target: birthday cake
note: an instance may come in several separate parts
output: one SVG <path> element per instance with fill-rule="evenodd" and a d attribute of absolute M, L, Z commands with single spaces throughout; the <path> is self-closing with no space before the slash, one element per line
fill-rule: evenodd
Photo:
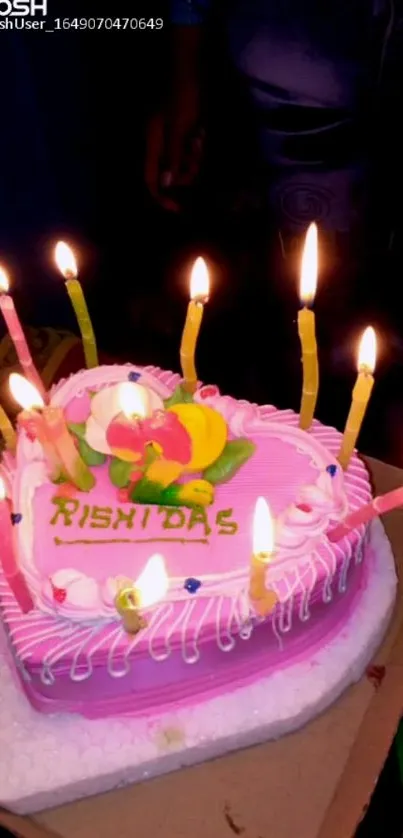
<path fill-rule="evenodd" d="M 301 659 L 308 659 L 340 631 L 367 584 L 369 541 L 366 524 L 353 529 L 335 543 L 326 536 L 350 512 L 360 508 L 372 498 L 367 468 L 355 454 L 344 473 L 337 461 L 341 434 L 314 421 L 309 432 L 300 430 L 295 412 L 259 406 L 221 394 L 216 386 L 199 386 L 192 396 L 182 387 L 180 376 L 154 367 L 113 366 L 83 370 L 56 384 L 42 413 L 26 409 L 19 416 L 16 453 L 4 455 L 1 472 L 11 504 L 10 541 L 15 561 L 1 587 L 1 610 L 13 658 L 24 689 L 33 706 L 43 712 L 69 711 L 93 717 L 125 713 L 146 714 L 230 691 Z M 275 523 L 273 544 L 267 545 L 265 523 L 253 549 L 252 532 L 259 497 L 267 500 Z M 65 433 L 72 444 L 58 461 Z M 260 551 L 254 564 L 250 557 Z"/>

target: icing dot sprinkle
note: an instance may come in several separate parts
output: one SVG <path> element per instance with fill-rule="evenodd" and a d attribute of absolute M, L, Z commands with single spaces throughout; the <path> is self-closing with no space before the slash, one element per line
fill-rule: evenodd
<path fill-rule="evenodd" d="M 302 512 L 306 513 L 310 513 L 312 511 L 312 507 L 309 505 L 305 503 L 301 503 L 296 505 L 296 508 Z"/>
<path fill-rule="evenodd" d="M 128 380 L 131 382 L 136 382 L 140 379 L 141 375 L 140 373 L 133 371 L 131 371 L 128 375 Z"/>
<path fill-rule="evenodd" d="M 185 590 L 192 594 L 196 593 L 197 591 L 201 586 L 201 581 L 193 577 L 190 577 L 185 580 L 184 585 Z"/>
<path fill-rule="evenodd" d="M 328 465 L 326 468 L 327 473 L 333 478 L 335 475 L 337 470 L 337 466 L 334 464 L 330 464 L 332 465 Z"/>
<path fill-rule="evenodd" d="M 64 589 L 62 588 L 58 588 L 54 585 L 52 586 L 53 590 L 53 598 L 57 603 L 62 604 L 63 604 L 66 599 L 67 593 L 68 592 Z"/>
<path fill-rule="evenodd" d="M 16 525 L 22 521 L 22 513 L 11 513 L 11 522 L 13 526 Z"/>

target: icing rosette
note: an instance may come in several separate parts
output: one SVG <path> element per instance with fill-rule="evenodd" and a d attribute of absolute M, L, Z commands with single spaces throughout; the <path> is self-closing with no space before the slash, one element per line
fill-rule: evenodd
<path fill-rule="evenodd" d="M 95 579 L 71 568 L 59 570 L 43 581 L 41 592 L 42 603 L 44 607 L 52 612 L 56 611 L 72 619 L 79 619 L 84 617 L 88 619 L 97 618 L 103 609 L 103 605 L 99 585 Z"/>

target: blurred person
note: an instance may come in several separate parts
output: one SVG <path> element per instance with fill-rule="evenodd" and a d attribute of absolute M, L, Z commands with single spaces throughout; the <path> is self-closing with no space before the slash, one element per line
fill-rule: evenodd
<path fill-rule="evenodd" d="M 215 26 L 221 28 L 226 51 L 255 113 L 267 199 L 283 241 L 303 231 L 312 219 L 333 234 L 351 234 L 365 215 L 370 147 L 376 127 L 368 123 L 382 68 L 387 43 L 393 27 L 395 9 L 393 0 L 283 0 L 171 0 L 172 31 L 171 50 L 171 72 L 166 100 L 150 121 L 145 166 L 145 180 L 151 195 L 165 210 L 179 210 L 182 206 L 178 196 L 194 183 L 202 163 L 205 140 L 206 68 L 212 53 L 210 46 Z"/>

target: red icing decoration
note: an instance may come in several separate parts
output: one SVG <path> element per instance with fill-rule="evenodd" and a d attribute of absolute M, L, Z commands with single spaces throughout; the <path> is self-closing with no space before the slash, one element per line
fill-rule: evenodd
<path fill-rule="evenodd" d="M 121 413 L 109 425 L 106 432 L 107 443 L 113 451 L 127 451 L 133 453 L 133 461 L 141 461 L 144 455 L 146 445 L 153 442 L 160 446 L 165 459 L 175 461 L 185 465 L 190 462 L 192 454 L 192 446 L 191 439 L 187 431 L 183 426 L 176 414 L 162 411 L 155 411 L 150 418 L 129 421 Z"/>
<path fill-rule="evenodd" d="M 301 511 L 305 513 L 309 513 L 312 511 L 312 507 L 309 505 L 305 503 L 301 503 L 296 505 L 296 508 Z"/>
<path fill-rule="evenodd" d="M 129 492 L 128 488 L 120 488 L 117 493 L 119 502 L 124 503 L 125 503 L 129 502 L 130 498 L 129 497 Z"/>
<path fill-rule="evenodd" d="M 77 492 L 77 488 L 73 484 L 69 483 L 62 483 L 58 488 L 58 495 L 62 497 L 71 498 L 76 496 Z"/>
<path fill-rule="evenodd" d="M 204 399 L 217 396 L 218 394 L 218 388 L 214 385 L 206 385 L 200 389 L 199 394 L 200 398 Z"/>
<path fill-rule="evenodd" d="M 64 589 L 55 587 L 52 582 L 52 586 L 53 596 L 54 600 L 60 604 L 63 604 L 66 599 L 67 593 L 68 592 Z"/>

